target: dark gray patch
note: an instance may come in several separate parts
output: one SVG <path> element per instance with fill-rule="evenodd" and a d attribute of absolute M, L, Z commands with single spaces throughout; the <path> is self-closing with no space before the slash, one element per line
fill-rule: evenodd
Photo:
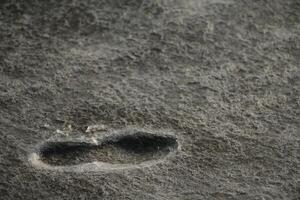
<path fill-rule="evenodd" d="M 125 135 L 107 139 L 99 144 L 95 144 L 84 142 L 49 142 L 42 146 L 40 150 L 40 156 L 42 161 L 47 164 L 53 166 L 67 166 L 100 161 L 113 164 L 139 164 L 146 161 L 160 159 L 162 158 L 177 148 L 178 145 L 175 137 L 167 136 L 163 136 L 151 134 L 143 132 L 138 132 L 131 135 Z"/>

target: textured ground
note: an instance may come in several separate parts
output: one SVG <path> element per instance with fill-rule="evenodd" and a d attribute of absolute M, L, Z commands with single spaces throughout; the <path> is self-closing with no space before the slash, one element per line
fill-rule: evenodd
<path fill-rule="evenodd" d="M 203 199 L 300 200 L 300 0 L 100 0 L 0 0 L 0 198 L 4 200 L 13 199 L 127 199 L 186 200 Z M 120 129 L 130 127 L 171 130 L 183 138 L 181 152 L 162 163 L 145 168 L 104 173 L 71 173 L 39 170 L 30 165 L 27 158 L 36 145 L 64 131 L 73 134 L 85 134 L 86 126 L 100 124 L 111 129 Z"/>

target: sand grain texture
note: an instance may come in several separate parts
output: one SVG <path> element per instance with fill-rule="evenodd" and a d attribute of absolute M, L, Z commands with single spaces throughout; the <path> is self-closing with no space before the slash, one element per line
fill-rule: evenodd
<path fill-rule="evenodd" d="M 264 200 L 300 200 L 300 2 L 296 0 L 186 0 L 147 0 L 1 0 L 0 6 L 0 198 L 4 200 L 17 199 L 27 200 L 32 199 L 143 199 L 166 200 L 227 199 Z M 85 132 L 88 126 L 102 124 L 111 130 L 129 127 L 172 130 L 182 138 L 181 153 L 153 166 L 130 170 L 123 170 L 105 173 L 79 173 L 39 170 L 30 165 L 28 157 L 37 145 L 53 137 L 66 137 L 91 134 Z"/>

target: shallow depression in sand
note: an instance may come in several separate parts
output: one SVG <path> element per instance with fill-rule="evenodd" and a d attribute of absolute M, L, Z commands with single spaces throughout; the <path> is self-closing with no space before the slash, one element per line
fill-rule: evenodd
<path fill-rule="evenodd" d="M 52 167 L 56 168 L 78 166 L 84 167 L 85 164 L 94 163 L 102 164 L 104 166 L 110 165 L 112 169 L 117 166 L 130 166 L 157 161 L 162 159 L 178 148 L 177 140 L 175 136 L 166 134 L 157 134 L 141 131 L 137 131 L 129 134 L 126 134 L 107 136 L 100 139 L 95 142 L 81 141 L 73 140 L 75 141 L 49 141 L 40 146 L 38 152 L 34 153 L 38 157 L 34 160 L 50 169 Z"/>

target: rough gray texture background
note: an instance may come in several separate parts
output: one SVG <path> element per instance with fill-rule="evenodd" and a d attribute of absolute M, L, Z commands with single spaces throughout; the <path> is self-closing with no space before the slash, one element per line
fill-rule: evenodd
<path fill-rule="evenodd" d="M 243 199 L 264 200 L 280 199 L 300 200 L 300 12 L 300 0 L 100 0 L 1 0 L 0 6 L 0 198 L 4 200 L 11 199 L 129 199 L 185 200 L 194 199 Z M 55 131 L 71 125 L 74 132 L 85 134 L 86 125 L 103 124 L 112 129 L 132 126 L 136 127 L 173 130 L 183 138 L 182 153 L 163 163 L 142 169 L 106 173 L 85 173 L 81 174 L 52 172 L 34 169 L 28 162 L 28 157 L 35 145 L 51 137 Z"/>

